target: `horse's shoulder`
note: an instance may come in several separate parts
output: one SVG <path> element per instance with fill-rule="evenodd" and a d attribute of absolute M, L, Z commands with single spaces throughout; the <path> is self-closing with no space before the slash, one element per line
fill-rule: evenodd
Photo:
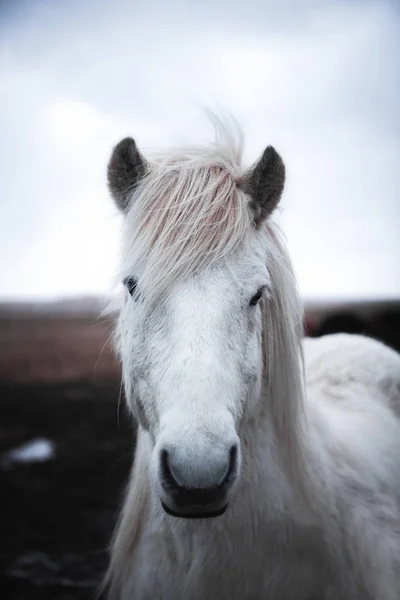
<path fill-rule="evenodd" d="M 330 385 L 362 385 L 382 391 L 396 405 L 400 408 L 400 354 L 376 340 L 365 336 L 339 333 L 314 339 L 307 338 L 304 342 L 306 377 L 309 386 L 316 385 L 323 382 Z"/>
<path fill-rule="evenodd" d="M 381 342 L 372 338 L 362 335 L 342 333 L 337 333 L 323 336 L 318 338 L 304 338 L 304 346 L 306 357 L 313 359 L 320 357 L 325 358 L 329 357 L 338 360 L 342 357 L 355 359 L 364 361 L 372 358 L 388 364 L 400 364 L 400 355 L 396 352 Z"/>

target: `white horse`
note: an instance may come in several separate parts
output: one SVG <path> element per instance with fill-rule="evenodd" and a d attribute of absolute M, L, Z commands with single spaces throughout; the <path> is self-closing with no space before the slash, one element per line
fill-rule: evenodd
<path fill-rule="evenodd" d="M 241 170 L 241 136 L 217 121 L 215 142 L 211 146 L 182 148 L 156 155 L 147 163 L 130 137 L 115 147 L 108 168 L 109 188 L 124 217 L 121 277 L 126 289 L 117 324 L 117 342 L 128 406 L 138 424 L 137 449 L 124 507 L 115 535 L 108 578 L 110 597 L 120 600 L 400 600 L 400 356 L 380 343 L 360 336 L 337 335 L 302 341 L 302 310 L 288 253 L 271 216 L 284 190 L 285 169 L 281 158 L 270 145 L 250 171 Z"/>

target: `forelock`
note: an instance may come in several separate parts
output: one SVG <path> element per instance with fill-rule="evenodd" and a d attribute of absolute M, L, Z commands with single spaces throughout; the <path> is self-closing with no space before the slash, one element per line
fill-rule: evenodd
<path fill-rule="evenodd" d="M 133 195 L 129 210 L 124 222 L 122 276 L 132 275 L 138 278 L 140 290 L 147 299 L 167 291 L 177 280 L 189 276 L 233 252 L 242 243 L 251 227 L 252 217 L 247 195 L 237 185 L 242 174 L 241 165 L 241 136 L 236 136 L 220 122 L 216 122 L 216 141 L 211 146 L 182 148 L 154 155 L 150 159 L 151 167 L 147 175 L 138 185 Z"/>

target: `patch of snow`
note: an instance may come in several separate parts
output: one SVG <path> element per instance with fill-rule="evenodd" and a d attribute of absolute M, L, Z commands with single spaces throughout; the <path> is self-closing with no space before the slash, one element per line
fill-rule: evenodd
<path fill-rule="evenodd" d="M 7 452 L 3 458 L 3 465 L 9 465 L 15 463 L 24 463 L 41 462 L 55 458 L 55 448 L 54 443 L 44 438 L 37 438 Z"/>

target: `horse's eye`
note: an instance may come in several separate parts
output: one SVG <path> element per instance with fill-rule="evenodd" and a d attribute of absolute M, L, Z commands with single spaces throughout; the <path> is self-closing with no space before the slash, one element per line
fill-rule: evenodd
<path fill-rule="evenodd" d="M 127 289 L 130 295 L 132 296 L 134 295 L 137 288 L 137 281 L 135 278 L 131 277 L 128 277 L 123 280 L 123 283 Z"/>
<path fill-rule="evenodd" d="M 262 296 L 264 290 L 264 286 L 257 291 L 257 292 L 251 299 L 249 304 L 251 305 L 249 306 L 254 306 L 258 303 Z"/>

